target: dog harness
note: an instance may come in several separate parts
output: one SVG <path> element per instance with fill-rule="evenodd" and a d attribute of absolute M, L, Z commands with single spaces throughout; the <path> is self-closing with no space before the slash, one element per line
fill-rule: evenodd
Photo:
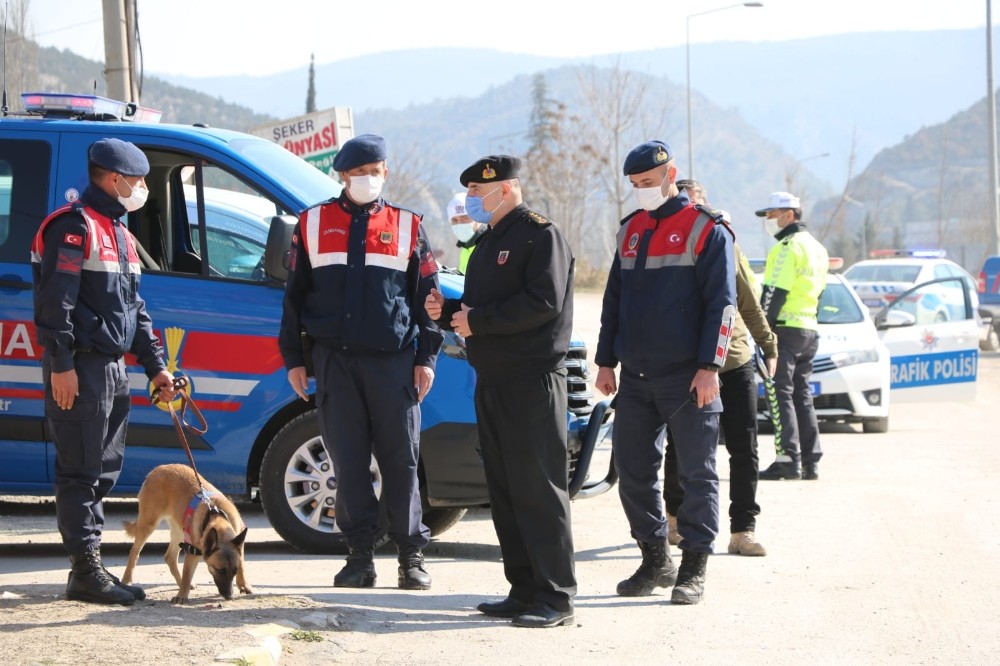
<path fill-rule="evenodd" d="M 220 509 L 212 503 L 210 498 L 217 493 L 203 489 L 196 493 L 184 512 L 183 524 L 184 542 L 179 544 L 181 549 L 186 553 L 194 555 L 202 555 L 201 551 L 195 544 L 192 536 L 191 525 L 194 514 L 200 504 L 204 502 L 208 504 L 208 511 L 206 512 L 203 529 L 212 514 L 217 514 L 222 515 L 228 522 L 228 516 Z"/>

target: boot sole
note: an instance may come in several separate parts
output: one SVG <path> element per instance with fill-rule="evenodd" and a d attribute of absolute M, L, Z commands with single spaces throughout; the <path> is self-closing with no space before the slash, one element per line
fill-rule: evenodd
<path fill-rule="evenodd" d="M 521 618 L 521 616 L 516 616 L 512 621 L 512 625 L 524 628 L 549 628 L 572 624 L 574 621 L 574 615 L 572 615 L 549 621 L 542 621 L 536 622 Z"/>
<path fill-rule="evenodd" d="M 427 590 L 431 589 L 431 584 L 409 584 L 402 580 L 398 581 L 398 588 L 406 590 Z"/>
<path fill-rule="evenodd" d="M 353 588 L 357 589 L 364 588 L 373 588 L 377 577 L 372 577 L 365 579 L 358 584 L 353 584 L 343 581 L 334 580 L 334 587 L 347 588 Z"/>
<path fill-rule="evenodd" d="M 671 602 L 674 605 L 694 605 L 699 603 L 702 599 L 704 595 L 700 595 L 696 597 L 690 597 L 686 595 L 672 595 Z"/>
<path fill-rule="evenodd" d="M 68 600 L 107 605 L 113 605 L 132 606 L 136 600 L 134 596 L 129 599 L 116 600 L 79 593 L 67 593 L 66 598 Z"/>
<path fill-rule="evenodd" d="M 619 584 L 615 592 L 620 596 L 632 597 L 645 596 L 651 596 L 654 590 L 658 587 L 665 588 L 669 588 L 675 585 L 677 578 L 677 572 L 662 575 L 653 583 L 648 587 L 643 587 L 635 591 L 623 590 L 622 586 L 625 582 Z"/>

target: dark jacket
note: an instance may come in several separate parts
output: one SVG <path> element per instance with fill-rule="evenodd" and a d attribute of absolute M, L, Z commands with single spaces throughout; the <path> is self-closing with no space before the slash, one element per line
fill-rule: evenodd
<path fill-rule="evenodd" d="M 469 322 L 472 334 L 466 341 L 470 363 L 477 372 L 478 382 L 496 384 L 541 374 L 564 366 L 572 331 L 574 258 L 562 234 L 554 224 L 520 204 L 481 236 L 469 261 L 464 294 L 461 300 L 447 300 L 440 320 L 445 327 L 462 303 L 471 308 Z"/>
<path fill-rule="evenodd" d="M 735 308 L 735 264 L 732 235 L 720 219 L 691 204 L 685 194 L 670 199 L 654 212 L 637 211 L 624 219 L 617 238 L 617 247 L 604 296 L 600 332 L 595 361 L 599 367 L 616 367 L 620 361 L 624 369 L 636 373 L 663 374 L 699 365 L 721 367 L 725 361 Z"/>
<path fill-rule="evenodd" d="M 416 364 L 433 368 L 443 339 L 437 325 L 426 314 L 424 299 L 438 284 L 437 265 L 420 222 L 420 216 L 380 199 L 361 208 L 342 194 L 339 198 L 311 209 L 302 214 L 293 236 L 279 339 L 279 346 L 287 369 L 305 365 L 300 332 L 304 330 L 315 342 L 353 354 L 394 353 L 413 346 L 416 351 Z"/>
<path fill-rule="evenodd" d="M 74 368 L 73 351 L 92 351 L 111 357 L 120 357 L 127 352 L 134 353 L 150 379 L 165 368 L 161 345 L 153 333 L 151 320 L 138 292 L 141 279 L 140 266 L 135 240 L 119 220 L 127 212 L 119 202 L 91 183 L 77 202 L 53 213 L 42 223 L 33 241 L 31 255 L 34 286 L 34 318 L 39 342 L 51 359 L 53 372 L 64 372 Z"/>

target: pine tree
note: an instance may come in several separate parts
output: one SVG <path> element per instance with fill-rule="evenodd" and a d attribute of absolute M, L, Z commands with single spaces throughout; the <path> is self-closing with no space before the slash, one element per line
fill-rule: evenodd
<path fill-rule="evenodd" d="M 310 58 L 309 74 L 308 81 L 308 89 L 306 103 L 306 113 L 311 113 L 316 111 L 315 71 L 314 62 L 314 52 Z"/>

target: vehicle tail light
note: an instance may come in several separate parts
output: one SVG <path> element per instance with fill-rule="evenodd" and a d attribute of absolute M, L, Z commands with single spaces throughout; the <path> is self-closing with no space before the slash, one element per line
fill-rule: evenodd
<path fill-rule="evenodd" d="M 979 274 L 977 286 L 977 291 L 980 293 L 985 293 L 986 289 L 986 278 L 985 271 L 980 271 Z"/>

